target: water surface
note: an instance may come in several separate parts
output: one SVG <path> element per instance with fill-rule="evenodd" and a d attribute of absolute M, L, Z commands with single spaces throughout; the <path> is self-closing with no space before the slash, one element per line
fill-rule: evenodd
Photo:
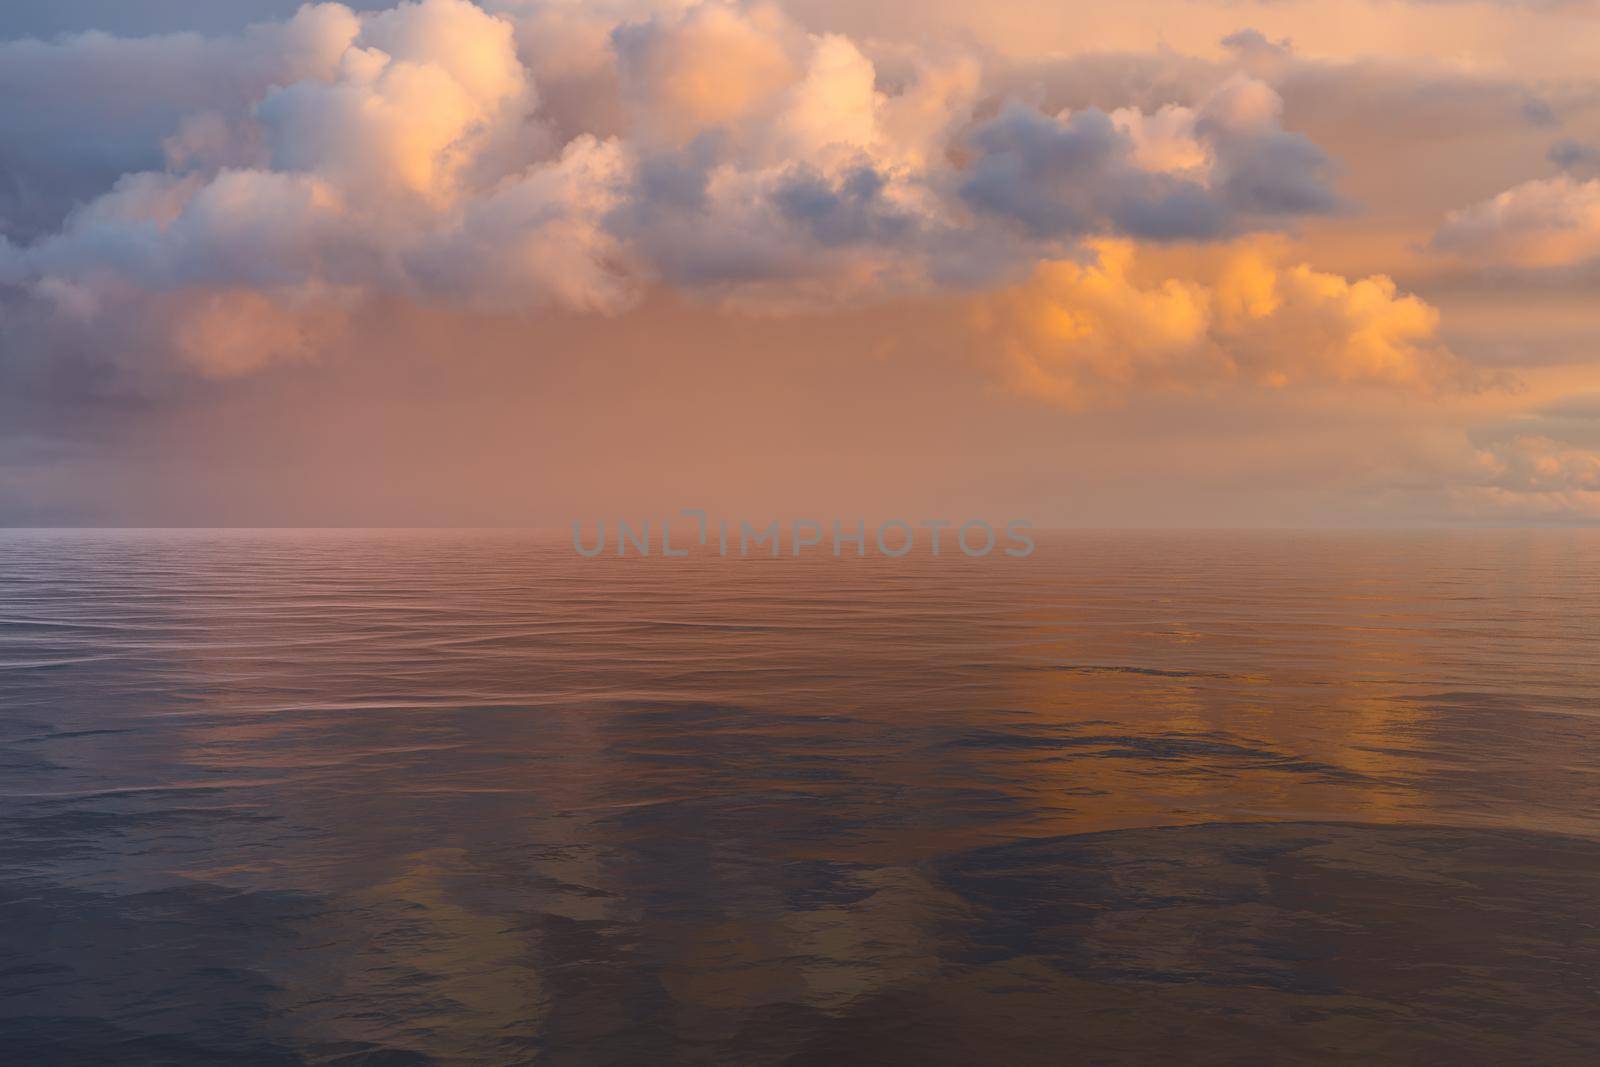
<path fill-rule="evenodd" d="M 1047 534 L 1034 558 L 580 560 L 567 540 L 510 532 L 0 532 L 0 1048 L 17 1064 L 1008 1063 L 1597 1062 L 1600 1042 L 1600 539 L 1592 532 Z"/>

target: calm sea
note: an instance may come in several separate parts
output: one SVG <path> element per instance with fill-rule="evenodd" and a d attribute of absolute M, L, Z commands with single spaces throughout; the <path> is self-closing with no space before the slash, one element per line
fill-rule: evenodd
<path fill-rule="evenodd" d="M 9 1064 L 521 1064 L 1595 1063 L 1600 1060 L 1600 532 L 1044 534 L 1033 558 L 581 560 L 567 539 L 510 532 L 0 532 L 0 1061 Z"/>

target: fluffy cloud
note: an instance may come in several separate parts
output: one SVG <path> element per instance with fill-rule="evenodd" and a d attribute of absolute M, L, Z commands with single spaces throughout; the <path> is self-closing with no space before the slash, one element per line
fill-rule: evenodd
<path fill-rule="evenodd" d="M 0 235 L 27 241 L 51 230 L 75 202 L 90 199 L 124 174 L 162 167 L 167 138 L 196 140 L 207 123 L 215 140 L 224 116 L 244 117 L 272 86 L 330 79 L 361 29 L 356 15 L 338 4 L 306 6 L 286 21 L 257 26 L 238 36 L 206 38 L 190 33 L 122 39 L 93 31 L 52 43 L 26 39 L 0 42 L 0 170 L 9 180 L 0 183 Z"/>
<path fill-rule="evenodd" d="M 804 29 L 771 4 L 634 2 L 585 4 L 412 0 L 363 16 L 335 3 L 308 4 L 290 19 L 219 39 L 185 35 L 126 40 L 99 35 L 0 44 L 0 135 L 19 181 L 0 207 L 0 282 L 76 321 L 126 325 L 135 318 L 176 357 L 218 375 L 303 356 L 358 302 L 384 296 L 526 312 L 549 306 L 613 313 L 654 284 L 754 307 L 812 306 L 992 283 L 1070 254 L 1084 238 L 1210 239 L 1271 228 L 1335 208 L 1322 151 L 1281 125 L 1281 100 L 1269 85 L 1241 72 L 1188 101 L 1046 113 L 988 88 L 972 55 L 902 51 L 877 62 L 851 38 Z"/>
<path fill-rule="evenodd" d="M 359 38 L 341 56 L 336 75 L 328 81 L 306 80 L 271 90 L 255 109 L 255 116 L 265 128 L 273 170 L 315 173 L 354 193 L 380 198 L 400 191 L 440 204 L 458 194 L 462 171 L 482 153 L 484 141 L 506 120 L 514 121 L 532 107 L 530 87 L 516 54 L 511 27 L 464 0 L 431 0 L 374 15 L 364 22 Z"/>
<path fill-rule="evenodd" d="M 633 121 L 631 131 L 644 138 L 685 141 L 702 132 L 739 123 L 774 109 L 777 101 L 801 76 L 805 41 L 776 8 L 765 6 L 748 9 L 722 4 L 698 4 L 684 11 L 619 25 L 611 35 L 621 83 Z"/>
<path fill-rule="evenodd" d="M 979 302 L 976 314 L 1010 382 L 1021 391 L 1069 407 L 1079 407 L 1138 388 L 1196 389 L 1227 381 L 1277 388 L 1316 383 L 1373 384 L 1423 391 L 1465 382 L 1464 373 L 1437 336 L 1438 312 L 1416 297 L 1399 293 L 1393 281 L 1380 275 L 1353 281 L 1301 265 L 1285 265 L 1280 248 L 1272 242 L 1246 241 L 1225 249 L 1192 278 L 1159 277 L 1141 269 L 1135 246 L 1123 241 L 1101 241 L 1088 262 L 1061 261 L 1042 264 L 1029 282 Z"/>
<path fill-rule="evenodd" d="M 582 311 L 616 312 L 634 298 L 636 284 L 628 267 L 628 253 L 603 224 L 623 196 L 630 157 L 618 143 L 581 136 L 567 145 L 557 160 L 533 168 L 462 205 L 453 224 L 436 230 L 407 251 L 402 264 L 410 286 L 421 293 L 439 295 L 466 306 L 502 311 L 525 309 L 542 301 Z"/>
<path fill-rule="evenodd" d="M 1556 270 L 1590 265 L 1600 259 L 1600 179 L 1579 180 L 1566 174 L 1553 178 L 1528 181 L 1479 204 L 1451 213 L 1435 235 L 1436 248 L 1465 257 L 1478 265 L 1531 270 Z"/>
<path fill-rule="evenodd" d="M 627 299 L 610 266 L 615 244 L 600 228 L 621 181 L 619 148 L 581 137 L 553 157 L 525 163 L 506 142 L 538 131 L 528 124 L 536 93 L 517 54 L 511 25 L 464 0 L 422 0 L 360 19 L 337 4 L 303 8 L 290 23 L 224 42 L 166 41 L 184 57 L 212 62 L 209 46 L 259 72 L 237 80 L 250 89 L 220 99 L 191 85 L 196 110 L 163 139 L 168 168 L 130 173 L 67 218 L 60 228 L 25 245 L 0 244 L 0 278 L 56 306 L 64 316 L 155 335 L 154 346 L 215 376 L 248 372 L 279 358 L 302 358 L 354 302 L 375 295 L 465 297 L 469 302 L 527 309 L 550 303 L 610 311 Z M 71 61 L 86 44 L 75 39 L 56 47 Z"/>
<path fill-rule="evenodd" d="M 1280 128 L 1281 100 L 1269 85 L 1239 73 L 1193 108 L 1167 104 L 1150 115 L 1136 109 L 1064 111 L 1052 117 L 1016 103 L 973 131 L 970 139 L 978 154 L 961 187 L 962 196 L 973 209 L 1009 219 L 1037 238 L 1116 233 L 1151 239 L 1212 238 L 1243 230 L 1267 228 L 1286 218 L 1331 212 L 1339 205 L 1324 181 L 1329 160 L 1309 140 Z"/>

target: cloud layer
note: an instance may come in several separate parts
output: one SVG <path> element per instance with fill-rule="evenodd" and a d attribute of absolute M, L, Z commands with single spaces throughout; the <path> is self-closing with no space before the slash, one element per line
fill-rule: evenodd
<path fill-rule="evenodd" d="M 519 5 L 498 14 L 463 0 L 414 0 L 361 16 L 338 4 L 308 5 L 284 23 L 259 25 L 236 37 L 73 38 L 0 44 L 1 120 L 16 175 L 0 251 L 0 281 L 79 325 L 112 321 L 209 374 L 227 376 L 303 354 L 350 309 L 375 298 L 438 301 L 487 310 L 618 312 L 657 285 L 751 309 L 814 308 L 999 283 L 1107 236 L 1155 241 L 1227 239 L 1337 210 L 1326 155 L 1302 135 L 1283 130 L 1278 92 L 1240 71 L 1195 98 L 1152 108 L 1048 110 L 993 92 L 974 56 L 900 51 L 877 62 L 847 36 L 808 32 L 768 4 Z"/>

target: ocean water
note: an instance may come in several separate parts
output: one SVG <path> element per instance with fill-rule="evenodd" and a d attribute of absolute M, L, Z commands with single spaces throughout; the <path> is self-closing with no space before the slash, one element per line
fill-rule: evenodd
<path fill-rule="evenodd" d="M 1033 558 L 581 560 L 565 538 L 510 532 L 0 532 L 0 1061 L 9 1064 L 519 1064 L 1600 1063 L 1600 536 L 1593 532 L 1043 534 Z"/>

